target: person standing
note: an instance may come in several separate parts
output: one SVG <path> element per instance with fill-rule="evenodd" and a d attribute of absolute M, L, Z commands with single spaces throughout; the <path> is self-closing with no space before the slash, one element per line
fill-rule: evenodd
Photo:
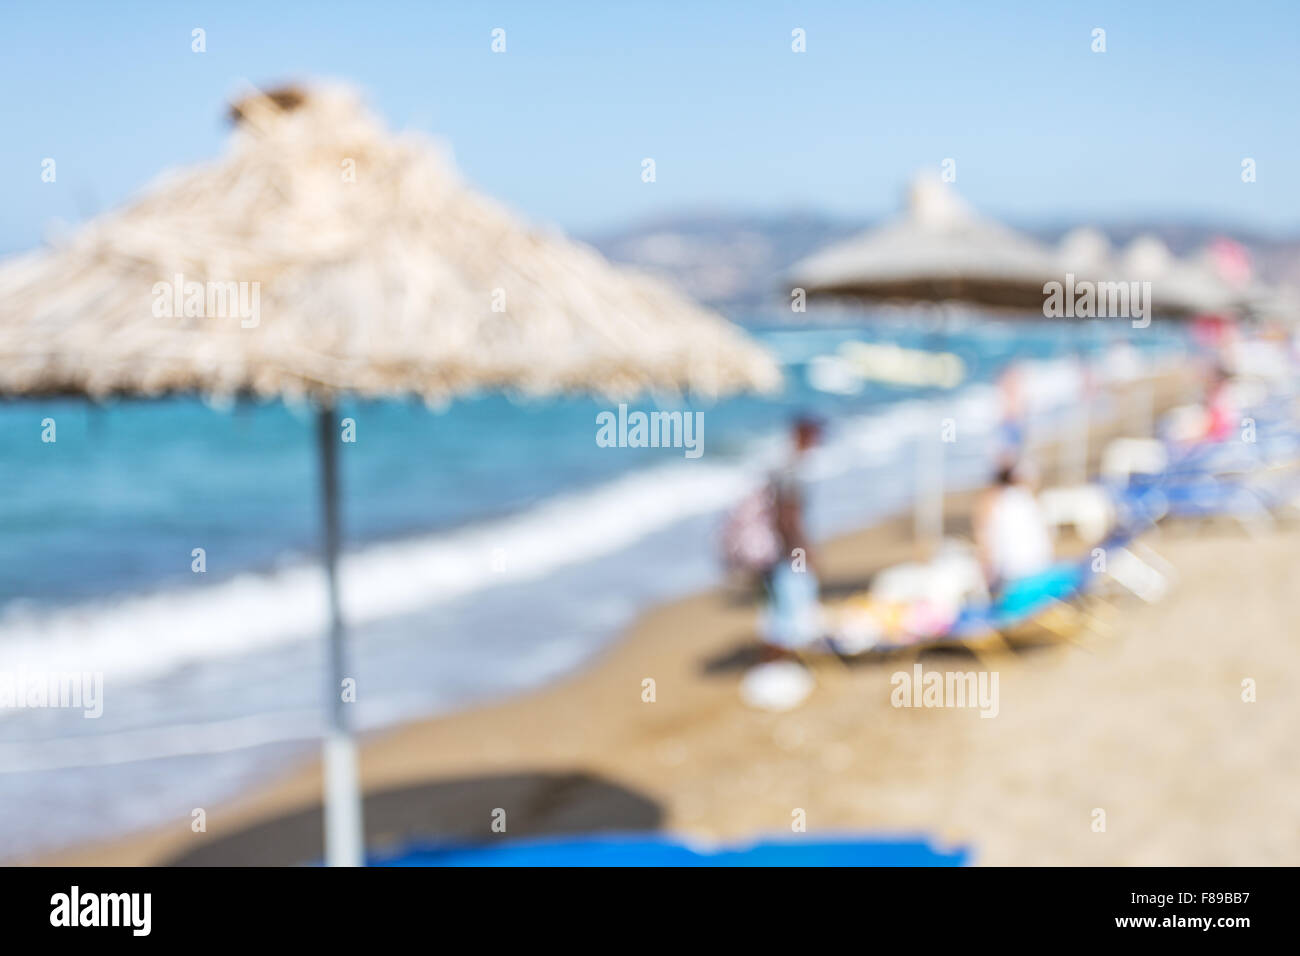
<path fill-rule="evenodd" d="M 766 575 L 768 598 L 762 629 L 771 656 L 804 645 L 822 635 L 822 618 L 819 600 L 819 585 L 811 540 L 806 529 L 807 480 L 806 471 L 809 453 L 820 443 L 822 430 L 820 422 L 807 417 L 796 420 L 792 428 L 792 440 L 789 461 L 773 475 L 771 482 L 772 505 L 771 516 L 773 533 L 780 546 L 779 556 Z"/>

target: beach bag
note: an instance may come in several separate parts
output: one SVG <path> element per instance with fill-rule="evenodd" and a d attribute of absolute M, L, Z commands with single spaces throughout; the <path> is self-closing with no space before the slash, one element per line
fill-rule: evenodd
<path fill-rule="evenodd" d="M 721 543 L 723 561 L 728 569 L 761 574 L 774 565 L 780 556 L 781 545 L 773 528 L 775 503 L 771 487 L 764 486 L 748 495 L 727 515 L 722 528 Z"/>

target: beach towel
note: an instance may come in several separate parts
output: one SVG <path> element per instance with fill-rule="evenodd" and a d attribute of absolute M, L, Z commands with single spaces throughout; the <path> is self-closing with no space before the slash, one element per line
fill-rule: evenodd
<path fill-rule="evenodd" d="M 1057 563 L 1042 571 L 1007 582 L 992 604 L 994 620 L 1015 620 L 1031 615 L 1038 610 L 1055 601 L 1068 599 L 1081 588 L 1082 574 L 1078 562 Z"/>

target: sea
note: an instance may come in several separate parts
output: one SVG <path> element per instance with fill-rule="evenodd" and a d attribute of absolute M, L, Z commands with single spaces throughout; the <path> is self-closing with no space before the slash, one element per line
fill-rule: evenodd
<path fill-rule="evenodd" d="M 717 538 L 723 516 L 783 459 L 790 420 L 809 413 L 826 421 L 825 441 L 810 463 L 810 527 L 816 537 L 851 531 L 910 508 L 926 438 L 949 418 L 958 429 L 943 462 L 947 487 L 974 487 L 988 476 L 1000 410 L 996 378 L 1013 361 L 1026 368 L 1035 422 L 1050 429 L 1077 411 L 1082 369 L 1114 376 L 1117 351 L 1143 370 L 1184 360 L 1189 343 L 1174 326 L 1000 321 L 950 312 L 932 319 L 887 313 L 789 323 L 737 316 L 781 361 L 786 385 L 778 395 L 709 401 L 645 395 L 629 409 L 701 411 L 703 455 L 689 458 L 681 448 L 602 447 L 596 417 L 618 404 L 586 396 L 535 401 L 504 394 L 472 395 L 434 410 L 417 401 L 353 401 L 338 410 L 354 422 L 354 442 L 340 443 L 344 553 L 340 567 L 356 727 L 369 731 L 519 693 L 569 674 L 618 637 L 641 611 L 722 581 Z M 0 677 L 72 672 L 102 675 L 102 714 L 95 719 L 74 708 L 0 707 L 0 860 L 147 828 L 240 794 L 317 753 L 325 710 L 325 582 L 318 563 L 321 509 L 312 412 L 279 402 L 215 404 L 190 397 L 93 403 L 72 397 L 0 403 L 0 476 Z M 840 380 L 813 373 L 850 343 L 886 344 L 959 356 L 963 373 L 955 387 Z"/>

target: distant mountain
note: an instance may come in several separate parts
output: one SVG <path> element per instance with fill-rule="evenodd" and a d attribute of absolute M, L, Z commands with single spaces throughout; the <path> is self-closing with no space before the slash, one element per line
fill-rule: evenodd
<path fill-rule="evenodd" d="M 612 261 L 632 265 L 668 279 L 693 298 L 703 303 L 735 311 L 751 311 L 778 307 L 782 300 L 780 281 L 788 267 L 824 245 L 844 238 L 864 228 L 864 224 L 808 215 L 771 216 L 691 215 L 643 223 L 620 232 L 586 239 Z"/>
<path fill-rule="evenodd" d="M 871 227 L 874 222 L 798 213 L 766 216 L 719 213 L 682 215 L 645 222 L 617 232 L 585 237 L 610 260 L 631 265 L 668 279 L 694 299 L 731 313 L 775 312 L 784 308 L 786 302 L 780 279 L 794 263 L 822 247 Z M 1226 235 L 1249 248 L 1257 271 L 1264 279 L 1300 288 L 1300 236 L 1281 237 L 1205 224 L 1157 222 L 1132 222 L 1095 225 L 1118 248 L 1140 235 L 1156 235 L 1179 256 L 1194 252 L 1214 238 Z M 1052 244 L 1077 224 L 1027 225 L 1011 224 Z"/>

